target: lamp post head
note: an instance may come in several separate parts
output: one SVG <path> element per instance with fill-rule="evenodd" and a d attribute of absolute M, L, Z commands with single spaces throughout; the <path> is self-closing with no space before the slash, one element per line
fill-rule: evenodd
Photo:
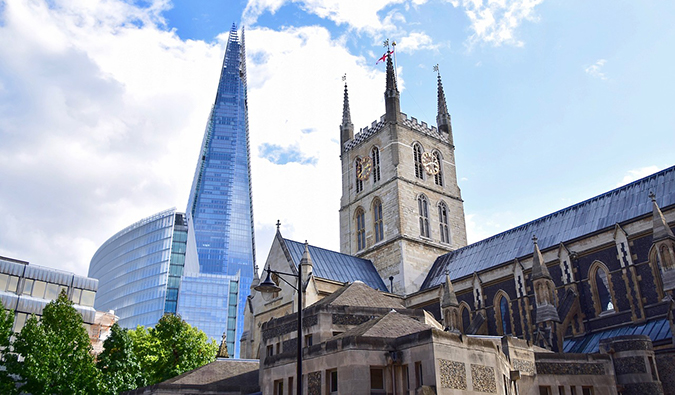
<path fill-rule="evenodd" d="M 281 288 L 271 279 L 269 270 L 267 270 L 267 275 L 264 281 L 255 287 L 254 288 L 255 290 L 260 292 L 265 300 L 267 300 L 273 294 L 277 292 L 281 291 Z"/>

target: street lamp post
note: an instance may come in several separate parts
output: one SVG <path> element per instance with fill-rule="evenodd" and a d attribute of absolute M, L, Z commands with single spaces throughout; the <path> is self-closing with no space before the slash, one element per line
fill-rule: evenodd
<path fill-rule="evenodd" d="M 290 286 L 297 291 L 298 297 L 298 307 L 297 312 L 298 316 L 297 325 L 297 359 L 296 363 L 297 367 L 297 380 L 296 378 L 297 395 L 302 395 L 302 342 L 302 277 L 300 269 L 297 274 L 279 272 L 266 268 L 267 275 L 264 281 L 254 288 L 254 289 L 262 293 L 263 298 L 267 299 L 272 294 L 281 290 L 274 281 L 271 280 L 271 274 L 276 274 L 278 278 L 285 282 Z M 283 275 L 291 276 L 298 278 L 298 283 L 297 287 L 281 277 Z"/>

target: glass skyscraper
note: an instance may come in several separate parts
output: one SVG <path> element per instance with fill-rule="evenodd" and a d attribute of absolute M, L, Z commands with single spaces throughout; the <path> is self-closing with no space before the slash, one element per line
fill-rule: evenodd
<path fill-rule="evenodd" d="M 218 339 L 227 331 L 228 350 L 235 356 L 239 355 L 238 339 L 243 331 L 244 306 L 254 274 L 254 234 L 250 175 L 245 50 L 243 28 L 240 39 L 234 24 L 230 32 L 215 100 L 206 128 L 186 211 L 191 234 L 188 241 L 188 254 L 195 251 L 199 265 L 186 267 L 179 299 L 178 313 L 189 322 L 209 322 L 214 331 L 202 328 L 209 336 Z M 197 309 L 196 306 L 211 307 Z"/>
<path fill-rule="evenodd" d="M 176 313 L 178 295 L 185 258 L 188 230 L 185 215 L 173 208 L 161 212 L 137 222 L 120 231 L 109 239 L 97 250 L 90 263 L 88 276 L 99 280 L 98 294 L 94 306 L 96 310 L 103 311 L 113 310 L 118 317 L 120 326 L 132 329 L 139 325 L 153 327 L 165 313 Z"/>

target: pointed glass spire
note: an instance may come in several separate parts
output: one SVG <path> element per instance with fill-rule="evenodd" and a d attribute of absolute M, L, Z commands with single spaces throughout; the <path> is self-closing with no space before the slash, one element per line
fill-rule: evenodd
<path fill-rule="evenodd" d="M 183 282 L 189 282 L 191 287 L 183 287 L 186 291 L 179 299 L 179 313 L 191 324 L 203 330 L 209 336 L 217 340 L 226 329 L 228 348 L 231 354 L 239 356 L 239 339 L 243 331 L 243 319 L 245 303 L 255 276 L 254 240 L 249 143 L 246 68 L 244 38 L 244 29 L 239 37 L 235 23 L 229 33 L 216 96 L 207 124 L 188 201 L 187 213 L 191 234 L 187 249 L 198 263 L 198 272 L 192 271 L 184 275 Z M 198 306 L 214 306 L 206 310 Z"/>

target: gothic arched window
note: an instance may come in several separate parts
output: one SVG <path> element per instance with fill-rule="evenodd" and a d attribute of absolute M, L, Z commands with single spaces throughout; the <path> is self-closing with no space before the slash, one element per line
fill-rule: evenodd
<path fill-rule="evenodd" d="M 614 310 L 614 307 L 611 298 L 608 281 L 608 276 L 606 272 L 601 269 L 597 269 L 595 275 L 595 281 L 597 289 L 599 300 L 601 307 L 601 311 L 607 311 Z"/>
<path fill-rule="evenodd" d="M 374 228 L 375 238 L 376 243 L 384 239 L 383 230 L 383 225 L 382 204 L 379 199 L 375 199 L 373 203 Z"/>
<path fill-rule="evenodd" d="M 450 243 L 449 233 L 448 216 L 448 209 L 445 203 L 441 202 L 438 206 L 439 219 L 439 223 L 441 238 L 441 242 L 446 243 Z"/>
<path fill-rule="evenodd" d="M 512 331 L 510 311 L 510 303 L 508 297 L 501 291 L 500 291 L 497 298 L 497 303 L 495 303 L 495 313 L 497 320 L 498 325 L 500 326 L 501 332 L 502 335 L 511 335 Z"/>
<path fill-rule="evenodd" d="M 611 281 L 611 277 L 606 266 L 598 261 L 596 261 L 591 267 L 589 274 L 589 280 L 591 284 L 596 313 L 599 314 L 609 311 L 615 311 L 615 305 L 612 293 Z"/>
<path fill-rule="evenodd" d="M 413 146 L 414 161 L 415 177 L 420 179 L 424 179 L 424 168 L 422 162 L 422 157 L 423 149 L 419 143 L 415 143 Z"/>
<path fill-rule="evenodd" d="M 423 195 L 418 196 L 419 223 L 420 227 L 420 235 L 424 237 L 430 237 L 429 225 L 428 204 L 427 198 Z"/>
<path fill-rule="evenodd" d="M 363 209 L 359 207 L 356 211 L 356 225 L 357 233 L 356 231 L 357 239 L 357 246 L 358 250 L 364 249 L 366 245 L 365 230 L 365 213 Z"/>
<path fill-rule="evenodd" d="M 372 167 L 373 183 L 375 183 L 379 181 L 381 176 L 380 175 L 380 159 L 379 150 L 377 147 L 373 147 L 372 152 L 371 150 Z"/>
<path fill-rule="evenodd" d="M 439 171 L 434 176 L 434 181 L 436 185 L 443 186 L 443 165 L 442 158 L 439 152 L 436 150 L 433 154 L 439 166 Z"/>
<path fill-rule="evenodd" d="M 468 306 L 464 303 L 463 302 L 460 306 L 461 311 L 462 329 L 463 329 L 462 333 L 466 334 L 468 328 L 471 322 L 470 313 Z"/>
<path fill-rule="evenodd" d="M 355 171 L 356 191 L 357 193 L 362 191 L 363 189 L 363 182 L 359 177 L 359 173 L 360 175 L 362 165 L 361 162 L 361 158 L 357 158 L 355 162 Z"/>

